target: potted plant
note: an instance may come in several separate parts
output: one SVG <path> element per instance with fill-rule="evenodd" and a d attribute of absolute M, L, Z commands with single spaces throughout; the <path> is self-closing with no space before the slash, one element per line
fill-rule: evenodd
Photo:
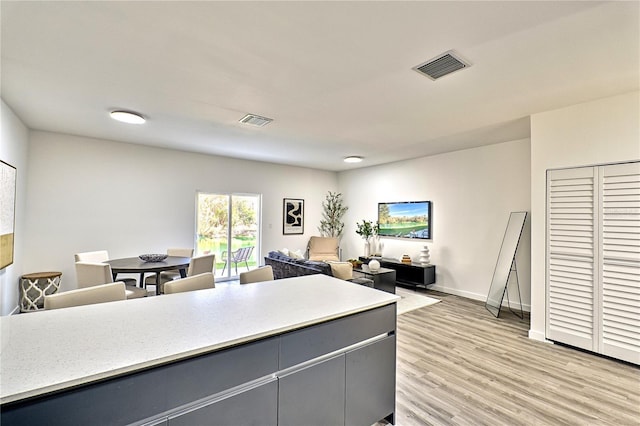
<path fill-rule="evenodd" d="M 372 236 L 377 235 L 378 224 L 368 220 L 363 219 L 361 223 L 357 222 L 356 224 L 357 230 L 356 228 L 356 233 L 362 237 L 365 241 L 365 257 L 368 257 L 370 255 L 369 248 L 369 243 Z"/>
<path fill-rule="evenodd" d="M 342 194 L 329 191 L 322 205 L 323 209 L 322 218 L 318 229 L 322 237 L 336 237 L 340 238 L 345 224 L 342 222 L 342 218 L 348 209 L 348 207 L 343 205 Z"/>

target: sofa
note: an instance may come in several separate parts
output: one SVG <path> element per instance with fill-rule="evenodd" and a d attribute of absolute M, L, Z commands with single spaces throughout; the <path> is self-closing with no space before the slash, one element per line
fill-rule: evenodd
<path fill-rule="evenodd" d="M 322 274 L 330 276 L 334 276 L 331 265 L 325 262 L 303 259 L 294 258 L 277 251 L 271 251 L 265 258 L 265 264 L 271 266 L 273 270 L 274 278 L 278 279 L 317 274 Z M 359 284 L 373 287 L 373 281 L 367 278 L 355 277 L 346 280 Z"/>

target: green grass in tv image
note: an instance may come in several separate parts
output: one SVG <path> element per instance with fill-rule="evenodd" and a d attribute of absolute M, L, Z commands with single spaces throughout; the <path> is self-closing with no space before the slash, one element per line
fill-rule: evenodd
<path fill-rule="evenodd" d="M 411 238 L 427 238 L 428 234 L 428 225 L 423 223 L 409 222 L 403 222 L 405 223 L 384 224 L 380 224 L 379 229 L 379 235 L 383 236 L 387 236 Z"/>

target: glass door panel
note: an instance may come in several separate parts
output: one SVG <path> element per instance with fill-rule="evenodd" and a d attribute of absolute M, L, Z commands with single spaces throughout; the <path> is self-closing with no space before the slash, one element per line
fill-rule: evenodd
<path fill-rule="evenodd" d="M 260 211 L 261 196 L 250 194 L 223 194 L 197 193 L 197 255 L 215 253 L 216 257 L 214 272 L 217 280 L 237 279 L 241 272 L 254 268 L 259 265 Z"/>

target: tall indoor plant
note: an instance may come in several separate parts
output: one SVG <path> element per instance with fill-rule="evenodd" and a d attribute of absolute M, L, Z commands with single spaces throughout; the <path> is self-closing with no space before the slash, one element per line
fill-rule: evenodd
<path fill-rule="evenodd" d="M 333 192 L 329 191 L 322 205 L 323 209 L 322 216 L 318 229 L 321 235 L 327 237 L 341 237 L 343 231 L 344 225 L 342 218 L 348 209 L 348 207 L 344 205 L 341 193 Z"/>

